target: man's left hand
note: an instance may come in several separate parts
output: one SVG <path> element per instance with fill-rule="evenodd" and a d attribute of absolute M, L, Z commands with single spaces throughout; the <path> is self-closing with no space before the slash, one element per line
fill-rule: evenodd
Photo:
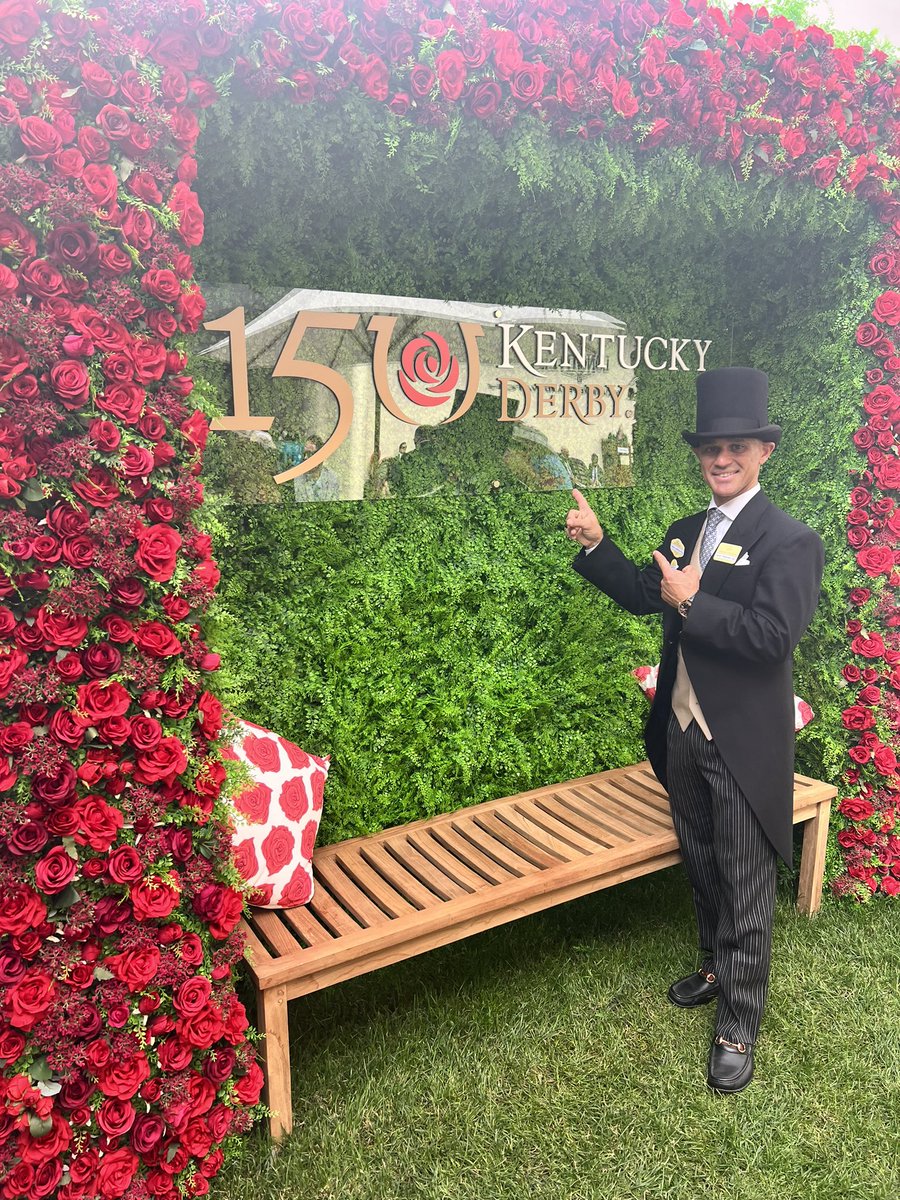
<path fill-rule="evenodd" d="M 667 604 L 676 608 L 683 601 L 694 595 L 700 588 L 700 578 L 699 573 L 695 567 L 689 564 L 680 570 L 671 566 L 660 551 L 654 551 L 654 558 L 662 573 L 661 588 L 661 598 Z"/>

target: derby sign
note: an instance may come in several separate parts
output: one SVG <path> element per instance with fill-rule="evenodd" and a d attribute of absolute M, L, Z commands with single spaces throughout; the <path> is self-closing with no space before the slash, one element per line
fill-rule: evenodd
<path fill-rule="evenodd" d="M 633 435 L 639 371 L 704 371 L 710 340 L 630 334 L 620 320 L 603 313 L 489 306 L 370 295 L 293 290 L 247 324 L 243 307 L 206 323 L 205 329 L 227 335 L 202 353 L 228 365 L 233 403 L 231 413 L 212 422 L 212 430 L 253 442 L 258 469 L 268 471 L 267 484 L 290 485 L 296 501 L 631 485 Z M 212 483 L 230 493 L 237 479 L 248 493 L 246 461 L 229 481 L 228 465 Z M 283 499 L 270 486 L 249 485 L 249 493 L 235 499 Z M 238 443 L 221 460 L 241 455 Z"/>

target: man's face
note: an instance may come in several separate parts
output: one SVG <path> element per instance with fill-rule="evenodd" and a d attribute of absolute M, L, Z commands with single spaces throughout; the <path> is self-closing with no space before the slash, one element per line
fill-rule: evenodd
<path fill-rule="evenodd" d="M 775 448 L 775 444 L 755 438 L 730 438 L 710 440 L 694 448 L 704 478 L 717 504 L 722 504 L 740 495 L 758 483 L 760 468 Z"/>

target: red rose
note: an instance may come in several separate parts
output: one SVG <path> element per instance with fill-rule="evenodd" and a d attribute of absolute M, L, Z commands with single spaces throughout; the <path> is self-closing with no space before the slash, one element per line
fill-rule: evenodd
<path fill-rule="evenodd" d="M 0 890 L 0 932 L 18 936 L 43 923 L 46 919 L 47 911 L 44 902 L 31 887 L 24 883 L 1 889 Z"/>
<path fill-rule="evenodd" d="M 225 940 L 233 930 L 240 919 L 243 903 L 240 893 L 224 885 L 213 883 L 202 886 L 194 895 L 192 901 L 194 910 L 200 918 L 207 922 L 211 935 L 218 940 Z"/>
<path fill-rule="evenodd" d="M 875 751 L 873 757 L 873 762 L 876 769 L 879 773 L 888 776 L 896 774 L 898 766 L 897 759 L 894 751 L 890 746 L 881 745 Z"/>
<path fill-rule="evenodd" d="M 97 398 L 97 406 L 128 424 L 136 424 L 141 414 L 145 399 L 145 390 L 135 382 L 120 381 L 108 383 L 104 390 Z"/>
<path fill-rule="evenodd" d="M 150 1077 L 149 1065 L 144 1054 L 141 1052 L 118 1061 L 111 1061 L 101 1069 L 98 1075 L 98 1083 L 104 1095 L 128 1101 L 137 1093 L 142 1083 Z"/>
<path fill-rule="evenodd" d="M 11 380 L 25 371 L 28 365 L 28 359 L 22 347 L 12 338 L 5 335 L 0 335 L 0 385 L 7 383 Z"/>
<path fill-rule="evenodd" d="M 871 801 L 855 797 L 842 799 L 838 806 L 839 812 L 850 820 L 859 821 L 866 820 L 874 814 L 874 806 Z"/>
<path fill-rule="evenodd" d="M 0 5 L 0 41 L 10 48 L 12 57 L 19 59 L 28 42 L 39 32 L 41 24 L 40 16 L 31 0 L 4 0 Z"/>
<path fill-rule="evenodd" d="M 50 612 L 43 605 L 38 611 L 34 626 L 39 629 L 48 648 L 73 647 L 80 645 L 87 633 L 88 623 L 85 617 Z"/>
<path fill-rule="evenodd" d="M 875 466 L 875 475 L 880 486 L 886 490 L 895 490 L 900 489 L 900 458 L 891 456 Z"/>
<path fill-rule="evenodd" d="M 81 181 L 95 207 L 111 215 L 115 211 L 118 186 L 118 180 L 113 168 L 104 162 L 89 162 L 82 175 Z M 104 138 L 104 143 L 108 149 L 108 144 Z M 98 133 L 98 137 L 103 136 Z"/>
<path fill-rule="evenodd" d="M 77 696 L 77 716 L 87 725 L 92 725 L 99 719 L 125 715 L 131 703 L 131 697 L 124 687 L 117 682 L 95 682 L 79 686 Z"/>
<path fill-rule="evenodd" d="M 43 161 L 51 157 L 62 148 L 62 139 L 59 133 L 51 123 L 38 116 L 26 116 L 21 121 L 19 127 L 19 134 L 25 154 L 36 161 Z"/>
<path fill-rule="evenodd" d="M 264 1079 L 262 1071 L 257 1063 L 253 1062 L 245 1075 L 236 1081 L 235 1094 L 242 1104 L 250 1106 L 257 1104 L 263 1087 Z"/>
<path fill-rule="evenodd" d="M 181 327 L 185 332 L 192 333 L 197 332 L 200 322 L 205 314 L 206 302 L 199 288 L 194 287 L 187 292 L 182 292 L 175 306 L 175 310 Z"/>
<path fill-rule="evenodd" d="M 50 371 L 50 385 L 66 409 L 71 411 L 79 408 L 86 404 L 89 398 L 90 381 L 87 369 L 81 360 L 67 359 L 55 364 Z"/>
<path fill-rule="evenodd" d="M 881 574 L 889 574 L 894 567 L 894 552 L 889 546 L 868 546 L 858 552 L 856 556 L 859 565 L 870 577 L 875 578 Z"/>
<path fill-rule="evenodd" d="M 859 704 L 846 708 L 842 714 L 842 720 L 845 728 L 853 730 L 863 730 L 873 728 L 875 724 L 874 714 L 868 709 Z"/>
<path fill-rule="evenodd" d="M 136 756 L 135 778 L 140 782 L 151 783 L 172 779 L 187 769 L 187 759 L 182 745 L 177 737 L 162 737 L 159 742 L 151 751 L 139 752 Z"/>
<path fill-rule="evenodd" d="M 28 1032 L 45 1016 L 51 1005 L 55 995 L 56 985 L 52 979 L 44 973 L 38 971 L 25 974 L 13 987 L 8 989 L 3 1000 L 3 1007 L 6 1020 L 15 1028 Z"/>
<path fill-rule="evenodd" d="M 900 292 L 889 290 L 884 292 L 877 298 L 873 307 L 873 315 L 877 321 L 881 321 L 890 326 L 896 326 L 900 321 Z"/>
<path fill-rule="evenodd" d="M 148 945 L 127 951 L 105 958 L 104 964 L 118 980 L 126 985 L 133 992 L 143 991 L 158 972 L 161 959 L 160 951 L 156 946 Z"/>
<path fill-rule="evenodd" d="M 135 561 L 150 577 L 158 582 L 166 582 L 171 578 L 175 570 L 177 554 L 182 544 L 182 537 L 176 530 L 165 524 L 157 524 L 139 529 L 137 535 L 138 547 L 135 553 Z"/>
<path fill-rule="evenodd" d="M 119 460 L 118 468 L 126 479 L 145 479 L 151 474 L 155 464 L 153 452 L 144 447 L 131 443 Z"/>
<path fill-rule="evenodd" d="M 198 722 L 204 737 L 210 740 L 215 740 L 221 731 L 223 716 L 223 707 L 220 701 L 207 691 L 201 695 L 198 705 Z"/>
<path fill-rule="evenodd" d="M 9 692 L 13 679 L 20 669 L 28 663 L 28 657 L 18 649 L 10 646 L 0 646 L 0 698 L 5 697 Z"/>
<path fill-rule="evenodd" d="M 157 877 L 153 877 L 130 887 L 130 897 L 135 920 L 155 920 L 167 917 L 178 905 L 181 893 L 173 886 Z"/>
<path fill-rule="evenodd" d="M 161 658 L 171 657 L 182 652 L 182 644 L 169 627 L 158 621 L 146 621 L 137 626 L 134 631 L 134 642 L 137 647 L 150 656 Z"/>
<path fill-rule="evenodd" d="M 452 102 L 458 100 L 462 93 L 467 77 L 467 69 L 462 53 L 458 50 L 445 50 L 438 54 L 435 61 L 435 67 L 441 92 L 444 97 Z"/>
<path fill-rule="evenodd" d="M 83 478 L 72 485 L 72 490 L 83 500 L 97 508 L 107 508 L 120 498 L 119 490 L 109 472 L 98 466 L 91 468 Z"/>
<path fill-rule="evenodd" d="M 612 94 L 612 104 L 615 111 L 627 119 L 635 115 L 638 110 L 638 102 L 634 95 L 630 81 L 626 79 L 619 79 L 615 84 Z"/>
<path fill-rule="evenodd" d="M 121 811 L 105 802 L 101 796 L 89 794 L 78 801 L 76 808 L 78 826 L 74 834 L 75 841 L 81 845 L 86 845 L 95 851 L 102 852 L 108 850 L 115 840 L 124 823 Z"/>
<path fill-rule="evenodd" d="M 858 345 L 862 347 L 871 347 L 878 341 L 881 335 L 877 326 L 870 322 L 866 322 L 859 325 L 856 332 L 856 340 Z"/>
<path fill-rule="evenodd" d="M 35 882 L 42 892 L 52 895 L 63 891 L 75 876 L 77 869 L 77 863 L 61 845 L 52 848 L 35 866 Z"/>
<path fill-rule="evenodd" d="M 197 246 L 203 241 L 204 221 L 203 212 L 196 195 L 187 184 L 179 181 L 174 186 L 167 203 L 168 208 L 179 217 L 179 230 L 186 245 Z"/>
<path fill-rule="evenodd" d="M 212 995 L 212 986 L 209 980 L 201 976 L 194 976 L 180 984 L 173 998 L 174 1007 L 181 1016 L 188 1016 L 198 1014 L 206 1008 Z"/>

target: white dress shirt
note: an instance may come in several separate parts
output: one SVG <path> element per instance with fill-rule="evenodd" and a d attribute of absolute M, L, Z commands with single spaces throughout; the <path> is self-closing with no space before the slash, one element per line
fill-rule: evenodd
<path fill-rule="evenodd" d="M 713 739 L 689 678 L 680 646 L 677 657 L 677 670 L 672 696 L 672 708 L 682 730 L 686 730 L 693 717 L 708 740 Z M 715 531 L 712 558 L 718 545 L 722 542 L 734 521 L 749 501 L 762 489 L 757 484 L 751 488 L 721 505 L 716 505 L 714 498 L 710 500 L 707 511 L 716 506 L 722 515 Z M 699 553 L 706 527 L 705 520 L 696 541 L 690 563 L 702 574 L 699 563 Z"/>

